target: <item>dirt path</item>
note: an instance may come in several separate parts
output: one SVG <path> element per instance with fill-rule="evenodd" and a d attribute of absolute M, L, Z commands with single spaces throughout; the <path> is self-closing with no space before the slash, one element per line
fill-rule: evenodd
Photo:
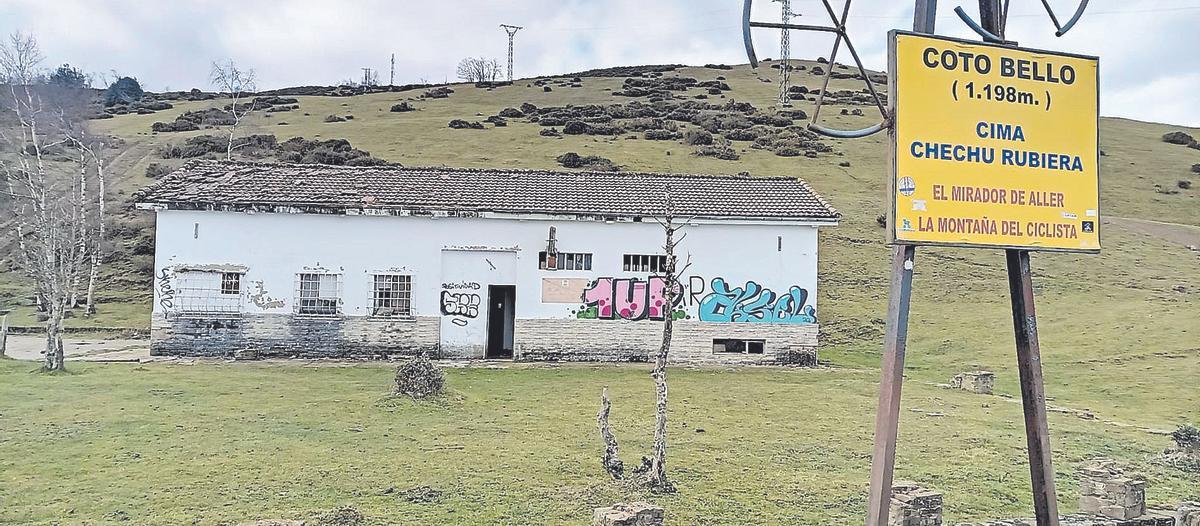
<path fill-rule="evenodd" d="M 149 357 L 149 340 L 130 340 L 124 339 L 104 340 L 64 339 L 64 353 L 69 361 L 138 361 Z M 6 355 L 17 360 L 38 361 L 42 359 L 42 352 L 45 348 L 45 337 L 40 335 L 9 335 L 7 342 Z"/>
<path fill-rule="evenodd" d="M 1105 223 L 1115 225 L 1131 231 L 1146 234 L 1174 243 L 1189 247 L 1193 250 L 1200 251 L 1200 226 L 1155 221 L 1143 219 L 1115 217 L 1109 217 L 1104 220 Z"/>

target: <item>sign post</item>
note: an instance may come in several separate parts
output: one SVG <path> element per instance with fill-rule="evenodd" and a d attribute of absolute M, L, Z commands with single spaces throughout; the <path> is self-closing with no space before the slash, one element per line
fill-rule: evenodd
<path fill-rule="evenodd" d="M 989 44 L 932 36 L 936 0 L 917 0 L 914 32 L 892 31 L 889 35 L 890 174 L 888 192 L 889 241 L 894 251 L 868 506 L 867 526 L 887 526 L 891 496 L 915 249 L 917 245 L 1005 249 L 1035 513 L 1038 526 L 1059 524 L 1030 266 L 1030 250 L 1097 253 L 1100 249 L 1098 114 L 1098 58 L 1019 48 L 1009 43 Z M 998 0 L 979 0 L 984 29 L 1003 40 L 1003 21 Z"/>

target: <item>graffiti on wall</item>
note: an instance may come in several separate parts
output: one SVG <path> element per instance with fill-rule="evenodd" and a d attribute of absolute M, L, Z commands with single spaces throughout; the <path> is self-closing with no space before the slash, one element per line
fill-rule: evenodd
<path fill-rule="evenodd" d="M 170 311 L 174 309 L 175 291 L 172 285 L 172 270 L 164 266 L 157 277 L 157 285 L 159 296 L 158 302 L 164 311 Z"/>
<path fill-rule="evenodd" d="M 663 320 L 668 313 L 677 319 L 686 316 L 685 311 L 676 308 L 683 302 L 683 291 L 678 282 L 674 283 L 674 298 L 673 305 L 666 305 L 666 282 L 664 278 L 655 276 L 647 279 L 635 278 L 599 278 L 592 282 L 582 295 L 583 306 L 575 313 L 578 318 L 640 320 L 644 319 Z"/>
<path fill-rule="evenodd" d="M 675 319 L 690 318 L 688 311 L 694 307 L 699 321 L 735 323 L 773 323 L 800 324 L 816 322 L 815 307 L 809 303 L 809 291 L 799 286 L 791 286 L 786 293 L 780 294 L 751 280 L 739 287 L 731 287 L 723 277 L 712 278 L 711 283 L 700 276 L 689 276 L 686 285 L 676 281 L 673 305 L 665 306 L 666 279 L 662 277 L 654 276 L 647 279 L 602 277 L 592 281 L 582 294 L 582 305 L 574 313 L 577 318 L 616 320 L 662 320 L 668 313 Z"/>
<path fill-rule="evenodd" d="M 701 321 L 722 322 L 792 323 L 799 324 L 816 322 L 814 306 L 808 304 L 808 290 L 793 285 L 786 294 L 779 294 L 752 281 L 747 281 L 744 286 L 731 288 L 724 278 L 712 278 L 710 292 L 699 301 L 698 316 Z"/>
<path fill-rule="evenodd" d="M 472 292 L 453 292 L 449 290 L 441 290 L 441 313 L 446 316 L 452 316 L 451 323 L 460 326 L 466 326 L 470 319 L 478 318 L 481 301 L 480 295 Z M 443 284 L 444 289 L 458 289 L 477 290 L 480 286 L 476 283 L 474 287 L 466 286 L 460 286 L 450 287 L 451 284 Z M 456 286 L 465 284 L 452 284 Z"/>

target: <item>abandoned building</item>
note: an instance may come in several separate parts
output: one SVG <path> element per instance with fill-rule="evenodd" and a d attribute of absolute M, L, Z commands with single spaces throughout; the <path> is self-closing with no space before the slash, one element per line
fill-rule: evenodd
<path fill-rule="evenodd" d="M 676 320 L 671 358 L 675 363 L 815 363 L 818 329 L 817 291 L 818 228 L 838 224 L 838 212 L 797 178 L 631 173 L 298 165 L 193 161 L 137 194 L 137 208 L 156 211 L 156 246 L 151 350 L 154 355 L 208 356 L 381 358 L 426 353 L 435 358 L 588 361 L 645 361 L 659 349 L 664 316 Z M 673 285 L 664 280 L 664 216 L 668 193 L 678 221 L 686 222 L 676 251 L 681 272 Z M 674 287 L 675 301 L 665 304 L 667 286 Z"/>

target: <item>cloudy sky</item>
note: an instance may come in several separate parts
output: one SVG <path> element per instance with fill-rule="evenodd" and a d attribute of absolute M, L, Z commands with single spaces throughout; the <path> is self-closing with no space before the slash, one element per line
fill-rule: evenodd
<path fill-rule="evenodd" d="M 361 76 L 361 67 L 375 67 L 386 82 L 390 55 L 396 53 L 396 84 L 454 79 L 454 65 L 463 56 L 485 56 L 504 61 L 507 38 L 499 23 L 525 26 L 517 35 L 515 70 L 518 77 L 570 72 L 605 66 L 663 63 L 745 63 L 740 31 L 741 0 L 455 0 L 421 1 L 319 0 L 265 1 L 3 0 L 0 4 L 0 32 L 31 31 L 38 37 L 49 65 L 68 62 L 88 71 L 136 76 L 149 90 L 204 88 L 211 61 L 231 58 L 258 71 L 260 88 L 333 83 Z M 1038 0 L 1012 0 L 1008 37 L 1025 45 L 1101 56 L 1102 114 L 1200 127 L 1200 0 L 1092 0 L 1089 11 L 1073 31 L 1059 39 Z M 905 0 L 854 0 L 848 25 L 854 42 L 870 67 L 881 68 L 885 61 L 885 30 L 911 27 L 912 2 Z M 971 36 L 951 10 L 961 4 L 974 14 L 973 0 L 943 0 L 939 5 L 938 33 L 964 37 Z M 793 33 L 793 58 L 812 58 L 829 54 L 831 36 Z M 803 23 L 828 23 L 820 0 L 792 0 L 792 10 L 801 14 Z M 757 30 L 759 57 L 778 56 L 778 31 Z M 755 19 L 778 20 L 778 3 L 756 0 Z M 1061 19 L 1069 18 L 1078 0 L 1051 0 Z"/>

